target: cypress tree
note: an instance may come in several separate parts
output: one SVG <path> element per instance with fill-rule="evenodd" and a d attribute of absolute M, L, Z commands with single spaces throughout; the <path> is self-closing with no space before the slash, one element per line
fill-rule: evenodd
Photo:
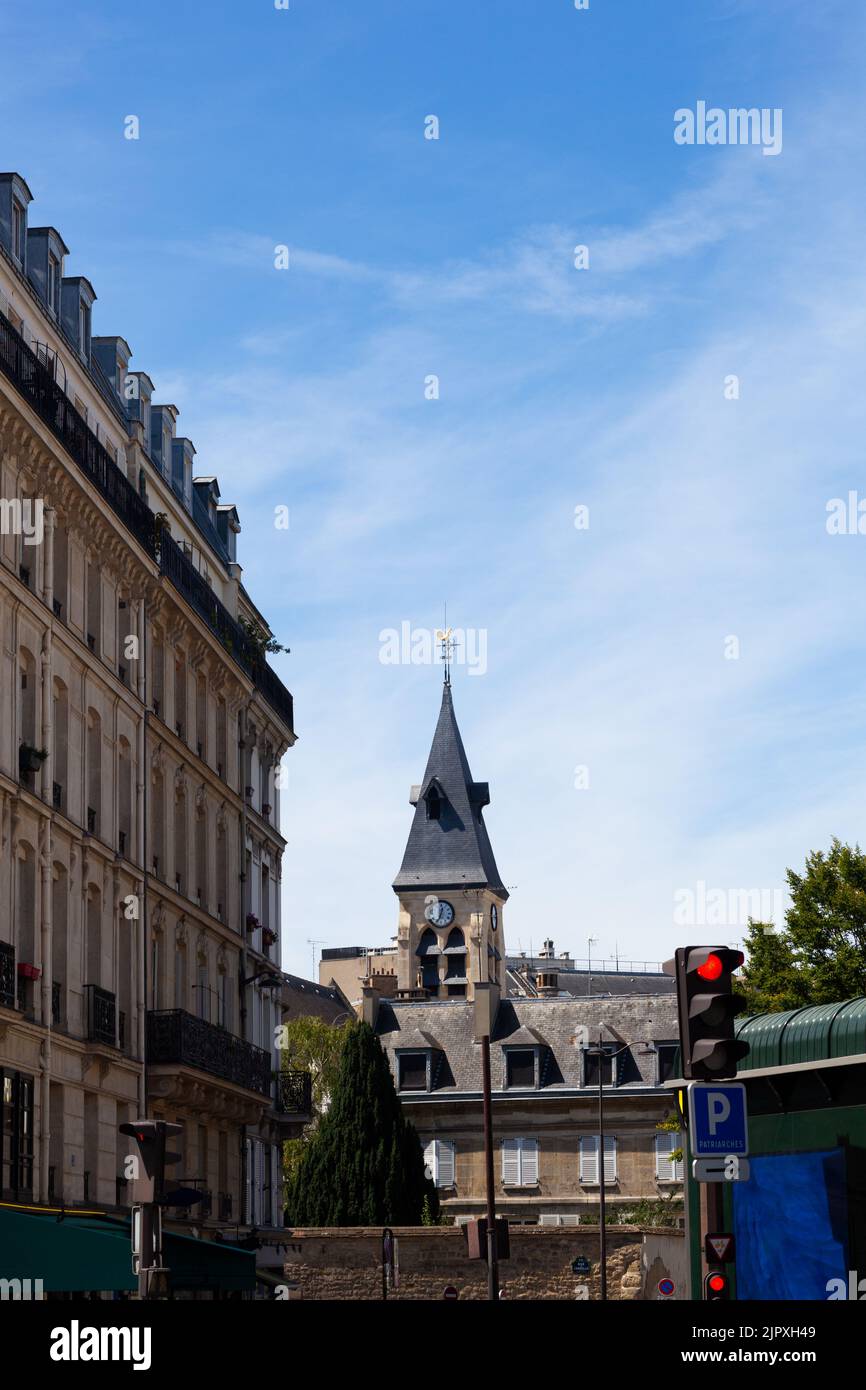
<path fill-rule="evenodd" d="M 386 1056 L 376 1035 L 369 1026 L 361 1022 L 351 1028 L 344 1047 L 329 1110 L 323 1116 L 298 1165 L 288 1193 L 289 1222 L 296 1226 L 408 1225 L 421 1224 L 425 1196 L 434 1215 L 439 1211 L 435 1185 L 426 1177 L 421 1146 L 413 1126 L 405 1120 Z"/>

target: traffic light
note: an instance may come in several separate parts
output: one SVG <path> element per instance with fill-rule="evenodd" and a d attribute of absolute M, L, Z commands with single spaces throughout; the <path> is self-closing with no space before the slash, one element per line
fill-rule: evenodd
<path fill-rule="evenodd" d="M 715 1270 L 709 1272 L 704 1279 L 704 1300 L 709 1301 L 730 1301 L 730 1286 L 728 1276 L 723 1272 Z"/>
<path fill-rule="evenodd" d="M 736 1076 L 738 1061 L 749 1052 L 748 1044 L 735 1039 L 734 1018 L 745 1006 L 745 999 L 733 991 L 733 972 L 743 964 L 744 956 L 740 951 L 724 947 L 688 946 L 677 949 L 673 960 L 665 963 L 664 972 L 675 975 L 677 986 L 682 1077 L 689 1080 L 712 1081 Z"/>
<path fill-rule="evenodd" d="M 160 1120 L 142 1119 L 119 1125 L 119 1132 L 133 1137 L 137 1142 L 139 1171 L 137 1177 L 133 1179 L 132 1201 L 134 1205 L 159 1202 L 162 1196 L 166 1167 L 180 1161 L 181 1154 L 166 1151 L 166 1141 L 169 1136 L 181 1132 L 183 1127 L 178 1124 Z"/>

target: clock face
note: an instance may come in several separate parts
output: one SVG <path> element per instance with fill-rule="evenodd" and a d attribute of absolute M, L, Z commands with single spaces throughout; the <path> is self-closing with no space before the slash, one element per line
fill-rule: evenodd
<path fill-rule="evenodd" d="M 490 924 L 493 931 L 496 931 L 498 926 L 498 910 L 496 904 L 492 904 L 490 908 Z"/>
<path fill-rule="evenodd" d="M 454 909 L 447 901 L 436 899 L 425 908 L 425 916 L 430 923 L 438 927 L 447 927 L 454 918 Z"/>

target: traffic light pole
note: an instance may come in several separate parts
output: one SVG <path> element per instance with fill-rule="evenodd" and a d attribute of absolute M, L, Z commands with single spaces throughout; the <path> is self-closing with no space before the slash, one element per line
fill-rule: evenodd
<path fill-rule="evenodd" d="M 486 1190 L 488 1297 L 490 1301 L 498 1301 L 498 1262 L 497 1233 L 495 1215 L 494 1159 L 493 1152 L 490 1047 L 489 1034 L 481 1038 L 482 1054 L 483 1115 L 485 1156 Z"/>

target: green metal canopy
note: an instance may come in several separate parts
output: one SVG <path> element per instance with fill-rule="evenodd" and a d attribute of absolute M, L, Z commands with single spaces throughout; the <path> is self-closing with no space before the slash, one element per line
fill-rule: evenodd
<path fill-rule="evenodd" d="M 738 1072 L 850 1057 L 866 1054 L 866 998 L 857 998 L 843 1002 L 810 1006 L 778 1013 L 759 1014 L 744 1018 L 737 1025 L 737 1038 L 750 1044 L 750 1053 L 739 1063 Z"/>
<path fill-rule="evenodd" d="M 77 1213 L 46 1209 L 39 1210 L 0 1204 L 0 1279 L 41 1280 L 44 1292 L 137 1291 L 138 1281 L 132 1272 L 130 1221 L 91 1213 Z M 174 1233 L 163 1233 L 164 1259 L 170 1271 L 169 1286 L 174 1290 L 254 1291 L 256 1281 L 255 1252 Z"/>

